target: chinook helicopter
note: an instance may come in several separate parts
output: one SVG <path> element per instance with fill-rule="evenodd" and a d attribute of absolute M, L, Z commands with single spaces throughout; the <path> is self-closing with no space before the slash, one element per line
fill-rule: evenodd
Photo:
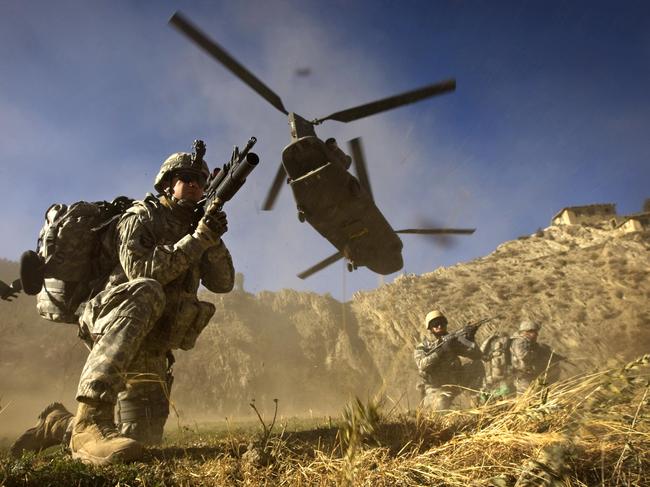
<path fill-rule="evenodd" d="M 299 221 L 307 222 L 336 248 L 337 252 L 299 274 L 299 278 L 304 279 L 343 258 L 347 260 L 348 271 L 364 266 L 379 274 L 386 275 L 399 271 L 403 266 L 402 252 L 403 243 L 397 234 L 423 234 L 427 235 L 472 234 L 476 229 L 449 229 L 439 228 L 394 230 L 377 207 L 373 198 L 360 139 L 350 141 L 351 158 L 339 149 L 333 137 L 324 141 L 317 137 L 314 127 L 328 120 L 349 122 L 455 90 L 455 79 L 450 79 L 414 90 L 344 110 L 310 121 L 295 113 L 286 110 L 279 96 L 180 13 L 176 11 L 168 22 L 219 62 L 289 119 L 291 142 L 282 150 L 282 160 L 263 205 L 262 210 L 271 210 L 285 180 L 291 187 L 297 206 Z M 348 170 L 353 161 L 355 165 L 357 179 Z"/>

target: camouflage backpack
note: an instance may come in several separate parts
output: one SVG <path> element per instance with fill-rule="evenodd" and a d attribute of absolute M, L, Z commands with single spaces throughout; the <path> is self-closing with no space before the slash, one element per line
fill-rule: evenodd
<path fill-rule="evenodd" d="M 488 384 L 501 380 L 506 379 L 508 376 L 511 364 L 510 349 L 511 338 L 509 336 L 496 333 L 486 339 L 480 347 L 485 365 L 485 379 Z"/>
<path fill-rule="evenodd" d="M 119 197 L 112 201 L 90 202 L 81 201 L 68 205 L 57 203 L 50 206 L 45 214 L 45 222 L 39 234 L 36 251 L 27 251 L 22 255 L 20 269 L 22 285 L 26 294 L 37 295 L 37 310 L 42 317 L 51 321 L 63 323 L 77 323 L 78 317 L 77 309 L 83 303 L 95 295 L 103 286 L 115 263 L 114 249 L 109 248 L 112 241 L 109 234 L 116 227 L 117 218 L 132 205 L 133 201 L 126 197 Z"/>

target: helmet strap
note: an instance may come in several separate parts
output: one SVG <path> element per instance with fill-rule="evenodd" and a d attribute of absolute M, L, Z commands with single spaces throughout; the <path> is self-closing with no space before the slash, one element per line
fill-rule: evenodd
<path fill-rule="evenodd" d="M 197 206 L 195 202 L 189 200 L 183 199 L 179 199 L 174 196 L 169 192 L 166 191 L 160 199 L 161 203 L 168 208 L 174 212 L 181 214 L 193 214 Z"/>

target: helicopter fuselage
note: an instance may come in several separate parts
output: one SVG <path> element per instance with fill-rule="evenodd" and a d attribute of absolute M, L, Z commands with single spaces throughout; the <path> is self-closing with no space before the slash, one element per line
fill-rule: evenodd
<path fill-rule="evenodd" d="M 305 220 L 344 255 L 355 266 L 364 266 L 377 273 L 384 275 L 399 271 L 403 266 L 402 251 L 402 242 L 376 205 L 370 195 L 347 169 L 349 162 L 314 135 L 308 135 L 293 140 L 282 152 L 282 163 L 288 176 L 301 219 Z"/>

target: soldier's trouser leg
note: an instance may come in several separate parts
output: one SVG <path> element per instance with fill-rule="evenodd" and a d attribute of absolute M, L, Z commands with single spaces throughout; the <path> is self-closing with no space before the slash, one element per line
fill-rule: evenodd
<path fill-rule="evenodd" d="M 82 317 L 82 321 L 96 340 L 83 368 L 77 392 L 77 400 L 83 402 L 98 402 L 115 404 L 119 392 L 124 389 L 127 376 L 131 364 L 142 348 L 143 341 L 163 312 L 165 303 L 165 296 L 161 285 L 153 279 L 140 278 L 120 285 L 101 293 L 89 302 Z"/>
<path fill-rule="evenodd" d="M 157 444 L 161 442 L 165 423 L 169 414 L 169 398 L 171 382 L 167 378 L 168 364 L 165 352 L 155 351 L 142 351 L 131 364 L 126 389 L 119 393 L 117 405 L 117 420 L 120 431 L 123 435 L 137 440 L 146 444 Z"/>
<path fill-rule="evenodd" d="M 455 395 L 450 389 L 442 388 L 427 387 L 425 390 L 425 395 L 422 403 L 423 407 L 434 411 L 449 410 Z"/>

